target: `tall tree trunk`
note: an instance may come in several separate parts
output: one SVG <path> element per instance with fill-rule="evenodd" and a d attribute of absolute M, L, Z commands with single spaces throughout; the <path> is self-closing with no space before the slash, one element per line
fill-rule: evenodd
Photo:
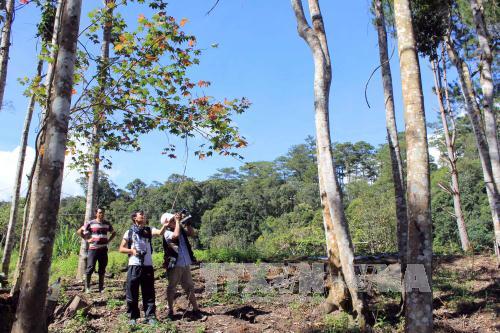
<path fill-rule="evenodd" d="M 438 101 L 439 108 L 447 152 L 447 160 L 450 171 L 452 187 L 450 192 L 451 192 L 453 199 L 455 215 L 461 243 L 463 251 L 468 252 L 470 249 L 470 245 L 465 224 L 465 219 L 462 211 L 458 172 L 456 164 L 457 158 L 456 156 L 454 143 L 455 139 L 455 127 L 451 128 L 454 136 L 450 135 L 450 130 L 448 124 L 448 117 L 454 117 L 451 113 L 447 91 L 447 86 L 446 79 L 444 87 L 447 103 L 447 108 L 446 112 L 443 100 L 443 87 L 441 81 L 441 73 L 439 65 L 435 59 L 432 59 L 431 62 L 434 78 L 436 94 Z M 443 71 L 446 71 L 445 65 L 443 65 Z M 443 73 L 443 79 L 445 74 Z"/>
<path fill-rule="evenodd" d="M 404 175 L 395 116 L 395 110 L 393 93 L 392 78 L 387 46 L 387 35 L 384 14 L 382 4 L 382 0 L 375 0 L 375 12 L 378 37 L 379 52 L 385 101 L 387 136 L 389 145 L 392 168 L 392 175 L 394 184 L 397 224 L 398 246 L 399 258 L 401 266 L 401 271 L 403 278 L 406 266 L 408 225 L 406 199 L 405 195 Z"/>
<path fill-rule="evenodd" d="M 88 176 L 86 202 L 85 221 L 90 221 L 97 206 L 98 180 L 99 176 L 100 152 L 100 127 L 101 117 L 104 117 L 103 106 L 97 106 L 94 110 L 94 123 L 91 144 L 92 155 L 91 168 Z M 115 0 L 104 0 L 104 4 L 106 12 L 106 19 L 103 28 L 103 36 L 101 46 L 101 52 L 99 80 L 100 90 L 99 98 L 103 100 L 105 96 L 105 92 L 109 59 L 109 55 L 111 39 L 111 33 L 113 25 L 112 14 L 113 16 L 113 6 L 109 6 Z M 85 268 L 87 264 L 88 248 L 88 243 L 85 239 L 81 239 L 78 268 L 76 279 L 81 280 L 85 275 Z"/>
<path fill-rule="evenodd" d="M 47 120 L 42 138 L 42 143 L 39 160 L 39 178 L 33 189 L 36 194 L 36 201 L 32 201 L 30 217 L 36 217 L 27 245 L 26 270 L 22 277 L 20 297 L 12 332 L 41 332 L 46 330 L 46 321 L 39 316 L 44 313 L 50 266 L 59 207 L 70 111 L 76 50 L 81 10 L 82 0 L 67 0 L 62 16 L 61 27 L 61 39 L 55 71 L 54 82 L 54 93 L 51 97 L 51 107 L 47 113 Z"/>
<path fill-rule="evenodd" d="M 40 131 L 37 136 L 35 144 L 36 151 L 34 163 L 30 175 L 30 180 L 24 212 L 22 232 L 19 257 L 16 267 L 16 272 L 13 285 L 10 293 L 14 298 L 18 294 L 25 266 L 26 250 L 26 243 L 30 236 L 33 218 L 30 218 L 30 202 L 36 201 L 34 186 L 38 181 L 39 172 L 38 155 L 38 149 L 40 141 L 40 137 L 45 126 L 47 110 L 50 108 L 50 102 L 48 98 L 47 101 L 42 107 L 42 111 L 40 127 Z M 48 63 L 47 72 L 45 76 L 45 86 L 46 96 L 51 96 L 52 92 L 52 86 L 54 74 L 54 69 L 57 61 L 58 51 L 59 38 L 61 26 L 61 18 L 64 4 L 66 0 L 57 0 L 51 44 L 51 50 L 49 56 L 52 61 Z"/>
<path fill-rule="evenodd" d="M 24 271 L 26 239 L 27 238 L 28 228 L 27 223 L 29 219 L 29 209 L 31 200 L 28 192 L 24 208 L 23 217 L 23 221 L 21 234 L 19 248 L 19 253 L 18 260 L 16 264 L 16 269 L 10 293 L 10 295 L 13 299 L 17 299 L 21 282 L 21 278 Z M 32 170 L 31 177 L 33 174 L 34 170 Z"/>
<path fill-rule="evenodd" d="M 464 98 L 468 115 L 470 119 L 475 137 L 483 173 L 483 177 L 485 184 L 488 199 L 494 227 L 495 237 L 494 249 L 498 259 L 500 259 L 500 223 L 499 219 L 500 213 L 500 200 L 497 186 L 495 184 L 491 165 L 491 161 L 488 146 L 481 123 L 481 118 L 480 111 L 468 66 L 460 57 L 450 36 L 447 36 L 445 41 L 449 58 L 456 68 L 458 73 L 460 84 Z"/>
<path fill-rule="evenodd" d="M 426 276 L 419 276 L 420 282 L 427 282 L 430 289 L 432 284 L 432 225 L 430 207 L 430 176 L 426 126 L 420 70 L 412 21 L 409 0 L 394 0 L 394 10 L 397 33 L 405 116 L 405 133 L 407 148 L 407 192 L 408 214 L 408 252 L 407 263 L 413 267 L 424 267 Z M 432 332 L 432 290 L 415 289 L 407 284 L 405 290 L 405 331 L 410 332 L 428 333 Z M 408 282 L 409 269 L 406 270 L 405 282 Z"/>
<path fill-rule="evenodd" d="M 0 37 L 1 37 L 0 46 L 0 111 L 3 107 L 3 99 L 5 90 L 9 57 L 12 24 L 14 19 L 14 10 L 15 0 L 7 0 L 5 4 L 5 22 L 2 29 Z"/>
<path fill-rule="evenodd" d="M 492 71 L 493 51 L 492 43 L 490 38 L 485 20 L 484 11 L 481 0 L 470 0 L 472 11 L 481 53 L 480 60 L 480 82 L 483 95 L 483 106 L 485 130 L 486 138 L 488 145 L 494 180 L 498 192 L 500 185 L 500 166 L 499 149 L 497 135 L 496 113 L 494 99 L 494 88 Z"/>
<path fill-rule="evenodd" d="M 292 6 L 296 16 L 298 33 L 306 42 L 312 51 L 315 68 L 314 76 L 315 118 L 317 137 L 318 167 L 321 183 L 321 200 L 323 204 L 327 203 L 332 226 L 325 230 L 326 235 L 333 232 L 333 236 L 327 236 L 327 240 L 336 240 L 343 277 L 350 295 L 353 310 L 357 316 L 361 328 L 365 328 L 366 322 L 366 308 L 363 295 L 358 288 L 357 279 L 354 268 L 354 253 L 348 227 L 343 208 L 341 192 L 336 176 L 332 153 L 332 149 L 329 126 L 329 93 L 331 81 L 331 63 L 323 21 L 318 0 L 309 0 L 309 10 L 312 21 L 313 28 L 310 27 L 305 17 L 301 0 L 291 0 Z"/>
<path fill-rule="evenodd" d="M 325 313 L 329 313 L 338 309 L 348 310 L 350 305 L 349 302 L 349 293 L 342 275 L 342 268 L 340 260 L 339 250 L 334 231 L 333 221 L 330 212 L 329 203 L 322 194 L 325 193 L 324 186 L 324 182 L 322 178 L 322 173 L 318 171 L 319 181 L 320 197 L 323 213 L 323 219 L 326 241 L 328 263 L 329 275 L 328 280 L 329 288 L 329 292 L 326 300 L 324 306 Z M 319 155 L 319 151 L 317 149 L 317 155 Z M 318 170 L 320 167 L 318 163 Z"/>
<path fill-rule="evenodd" d="M 496 109 L 494 99 L 494 87 L 492 71 L 492 67 L 494 47 L 492 47 L 492 43 L 485 20 L 484 9 L 482 4 L 482 0 L 470 0 L 470 3 L 476 28 L 480 52 L 481 50 L 479 69 L 480 67 L 480 82 L 483 95 L 483 105 L 485 134 L 488 145 L 493 178 L 495 187 L 497 192 L 497 204 L 498 206 L 498 196 L 500 189 L 500 156 L 497 133 Z M 496 241 L 495 252 L 500 259 L 500 229 L 495 228 L 495 237 Z M 500 210 L 497 205 L 497 212 Z"/>
<path fill-rule="evenodd" d="M 23 173 L 25 156 L 30 125 L 35 105 L 35 95 L 33 92 L 30 97 L 29 104 L 24 124 L 21 138 L 19 154 L 12 199 L 8 227 L 2 260 L 2 271 L 5 275 L 7 277 L 9 273 L 9 269 L 11 254 L 13 248 L 14 242 L 15 229 L 17 222 L 17 217 L 21 185 Z M 41 77 L 43 65 L 43 60 L 39 60 L 37 67 L 37 77 Z"/>

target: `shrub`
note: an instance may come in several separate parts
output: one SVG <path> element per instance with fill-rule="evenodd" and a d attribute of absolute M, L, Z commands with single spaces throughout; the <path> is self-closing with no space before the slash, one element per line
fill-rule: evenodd
<path fill-rule="evenodd" d="M 68 225 L 62 225 L 56 233 L 56 237 L 54 242 L 53 255 L 57 257 L 67 257 L 74 253 L 78 253 L 80 247 L 81 239 L 76 233 L 74 229 L 69 227 Z"/>
<path fill-rule="evenodd" d="M 338 312 L 340 313 L 326 315 L 324 319 L 324 332 L 334 333 L 349 332 L 359 332 L 359 328 L 356 325 L 355 321 L 345 312 Z"/>
<path fill-rule="evenodd" d="M 55 281 L 58 277 L 72 278 L 76 275 L 76 271 L 78 266 L 78 261 L 79 257 L 75 254 L 72 254 L 67 257 L 63 258 L 53 257 L 51 265 L 51 272 L 50 281 Z"/>
<path fill-rule="evenodd" d="M 245 249 L 223 248 L 213 248 L 206 250 L 194 250 L 194 254 L 198 261 L 205 262 L 253 262 L 260 258 L 258 251 L 254 247 L 250 246 Z"/>
<path fill-rule="evenodd" d="M 128 255 L 121 253 L 117 251 L 111 251 L 109 252 L 108 253 L 108 259 L 107 272 L 111 273 L 116 274 L 127 269 L 128 261 Z"/>

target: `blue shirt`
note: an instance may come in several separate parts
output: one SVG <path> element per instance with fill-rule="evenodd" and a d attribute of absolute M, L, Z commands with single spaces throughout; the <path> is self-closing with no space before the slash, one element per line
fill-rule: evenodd
<path fill-rule="evenodd" d="M 180 233 L 179 238 L 178 255 L 176 263 L 176 267 L 185 267 L 191 265 L 192 263 L 187 246 L 186 241 L 182 233 Z M 165 239 L 168 243 L 172 242 L 173 232 L 174 231 L 167 230 L 164 235 Z"/>

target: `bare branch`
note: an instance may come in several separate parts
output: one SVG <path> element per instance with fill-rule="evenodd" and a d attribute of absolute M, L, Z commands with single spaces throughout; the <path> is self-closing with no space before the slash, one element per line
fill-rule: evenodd
<path fill-rule="evenodd" d="M 219 3 L 220 0 L 216 0 L 216 2 L 214 4 L 206 14 L 208 16 L 216 7 Z"/>
<path fill-rule="evenodd" d="M 301 0 L 291 0 L 292 6 L 296 17 L 297 23 L 297 29 L 298 33 L 308 44 L 311 48 L 311 39 L 315 37 L 314 33 L 311 28 L 305 17 L 305 16 Z"/>
<path fill-rule="evenodd" d="M 453 194 L 452 190 L 447 187 L 443 184 L 441 183 L 436 184 L 445 192 L 451 195 L 453 195 Z"/>

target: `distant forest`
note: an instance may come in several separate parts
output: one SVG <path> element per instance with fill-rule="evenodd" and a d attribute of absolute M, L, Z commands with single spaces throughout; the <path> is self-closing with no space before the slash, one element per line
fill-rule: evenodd
<path fill-rule="evenodd" d="M 106 218 L 113 224 L 119 235 L 129 228 L 131 221 L 129 216 L 132 211 L 141 209 L 146 212 L 151 225 L 159 225 L 159 218 L 163 212 L 184 208 L 192 214 L 194 227 L 199 230 L 196 245 L 198 249 L 233 250 L 252 253 L 252 257 L 274 259 L 305 256 L 322 256 L 326 254 L 324 231 L 319 199 L 315 140 L 309 136 L 304 143 L 291 147 L 286 154 L 273 160 L 244 163 L 239 169 L 223 168 L 206 180 L 200 181 L 174 173 L 166 181 L 147 184 L 140 179 L 133 180 L 123 189 L 114 184 L 105 173 L 100 173 L 98 199 L 98 205 L 107 209 Z M 365 141 L 353 143 L 346 142 L 334 144 L 334 155 L 338 177 L 343 193 L 345 209 L 356 254 L 397 252 L 396 218 L 390 156 L 387 144 L 375 147 Z M 468 119 L 464 117 L 457 120 L 457 146 L 461 193 L 468 234 L 475 251 L 491 249 L 493 242 L 492 224 L 479 161 Z M 444 190 L 450 182 L 449 168 L 438 161 L 433 161 L 431 177 L 432 191 L 433 246 L 435 253 L 457 253 L 461 251 L 460 241 L 454 216 L 452 196 Z M 54 251 L 55 256 L 78 254 L 80 242 L 74 232 L 83 223 L 85 211 L 85 196 L 62 198 Z M 6 233 L 10 204 L 5 202 L 0 205 L 0 238 Z M 430 144 L 441 151 L 445 150 L 441 131 L 436 129 Z M 404 161 L 404 135 L 400 134 Z M 81 183 L 85 190 L 86 182 L 83 177 Z M 116 239 L 112 247 L 119 246 Z"/>

